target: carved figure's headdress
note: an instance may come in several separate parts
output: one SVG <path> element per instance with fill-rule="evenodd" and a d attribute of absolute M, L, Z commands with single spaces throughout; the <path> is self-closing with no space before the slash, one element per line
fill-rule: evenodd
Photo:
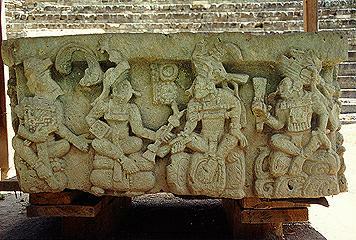
<path fill-rule="evenodd" d="M 55 100 L 59 96 L 64 94 L 60 86 L 52 79 L 49 67 L 50 68 L 53 65 L 52 61 L 48 58 L 43 60 L 38 58 L 33 57 L 23 61 L 24 69 L 24 74 L 28 81 L 27 85 L 31 93 L 37 96 L 45 97 L 48 99 Z"/>
<path fill-rule="evenodd" d="M 290 77 L 294 81 L 300 81 L 304 84 L 310 84 L 314 81 L 318 81 L 318 77 L 322 67 L 322 63 L 317 57 L 315 53 L 311 50 L 304 51 L 296 49 L 291 49 L 288 53 L 282 56 L 279 61 L 279 67 L 282 72 L 286 77 Z"/>

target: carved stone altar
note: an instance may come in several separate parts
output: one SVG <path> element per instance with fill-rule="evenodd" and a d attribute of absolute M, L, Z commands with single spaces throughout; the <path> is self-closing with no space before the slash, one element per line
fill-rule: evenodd
<path fill-rule="evenodd" d="M 347 39 L 335 33 L 305 33 L 285 35 L 257 36 L 232 33 L 210 34 L 109 34 L 6 40 L 2 50 L 4 61 L 10 68 L 9 94 L 11 99 L 13 122 L 16 135 L 13 140 L 16 168 L 22 190 L 26 192 L 57 192 L 66 189 L 76 189 L 99 195 L 134 196 L 146 193 L 169 192 L 179 195 L 203 195 L 212 197 L 238 199 L 246 197 L 275 198 L 311 198 L 337 194 L 347 190 L 343 157 L 342 135 L 338 132 L 341 126 L 338 118 L 340 111 L 337 65 L 347 59 Z"/>

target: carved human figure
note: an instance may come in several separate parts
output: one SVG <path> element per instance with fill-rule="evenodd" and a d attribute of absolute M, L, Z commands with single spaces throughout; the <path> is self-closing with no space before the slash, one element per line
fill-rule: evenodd
<path fill-rule="evenodd" d="M 285 74 L 290 76 L 287 76 L 279 83 L 276 94 L 279 98 L 276 103 L 274 111 L 275 115 L 270 114 L 267 105 L 261 101 L 254 101 L 252 105 L 252 110 L 256 116 L 273 129 L 283 131 L 280 133 L 276 133 L 271 136 L 270 143 L 272 148 L 272 152 L 262 152 L 258 159 L 263 160 L 262 154 L 266 157 L 269 155 L 269 172 L 273 178 L 278 179 L 282 182 L 285 177 L 296 180 L 293 184 L 288 181 L 284 181 L 291 192 L 300 195 L 307 191 L 303 185 L 310 176 L 320 177 L 321 181 L 330 181 L 330 178 L 324 178 L 323 174 L 332 176 L 336 175 L 340 167 L 340 160 L 338 156 L 331 146 L 331 143 L 327 135 L 329 131 L 327 127 L 329 116 L 328 109 L 321 98 L 320 93 L 313 89 L 305 90 L 304 85 L 310 86 L 314 79 L 310 76 L 309 81 L 299 78 L 292 74 Z M 330 191 L 339 191 L 333 182 L 329 187 Z M 282 183 L 277 183 L 282 191 L 286 191 L 286 186 Z M 318 188 L 318 181 L 314 179 L 315 183 L 311 183 L 310 186 L 314 184 Z M 256 161 L 256 165 L 261 165 L 262 161 Z M 320 189 L 313 189 L 318 192 Z M 310 192 L 306 194 L 315 194 Z M 284 192 L 280 194 L 288 194 Z"/>
<path fill-rule="evenodd" d="M 290 164 L 290 167 L 287 172 L 292 175 L 297 175 L 301 174 L 304 161 L 312 155 L 315 151 L 321 147 L 326 149 L 330 149 L 331 145 L 330 141 L 326 135 L 327 131 L 326 127 L 328 118 L 328 113 L 323 104 L 318 97 L 311 92 L 305 91 L 301 83 L 286 77 L 280 83 L 278 87 L 278 93 L 281 98 L 277 103 L 275 111 L 276 113 L 275 117 L 268 113 L 266 105 L 260 106 L 253 104 L 253 110 L 258 108 L 264 112 L 265 123 L 277 130 L 285 129 L 285 133 L 275 134 L 271 137 L 271 145 L 279 151 L 275 152 L 275 156 L 271 161 L 271 171 L 276 175 L 280 175 L 285 173 L 285 165 L 281 164 L 279 159 L 283 158 L 281 155 L 287 154 L 289 156 L 294 156 L 293 160 Z M 314 113 L 318 116 L 318 126 L 312 132 L 312 119 Z M 306 141 L 310 134 L 311 132 L 310 140 Z"/>
<path fill-rule="evenodd" d="M 30 58 L 24 61 L 24 73 L 27 80 L 27 85 L 29 90 L 33 97 L 26 97 L 15 107 L 15 111 L 19 119 L 20 124 L 16 135 L 13 139 L 13 146 L 15 150 L 15 159 L 17 162 L 17 168 L 28 168 L 29 173 L 21 175 L 23 182 L 27 182 L 27 177 L 39 178 L 38 187 L 33 187 L 30 191 L 60 190 L 65 188 L 67 180 L 63 170 L 65 166 L 65 162 L 62 158 L 70 149 L 70 143 L 83 151 L 88 151 L 88 144 L 85 138 L 81 136 L 77 136 L 68 129 L 64 124 L 63 107 L 57 96 L 63 95 L 61 88 L 51 77 L 50 70 L 52 63 L 49 59 Z M 31 174 L 30 171 L 34 171 L 35 175 Z M 26 187 L 26 184 L 21 185 Z"/>
<path fill-rule="evenodd" d="M 172 141 L 172 154 L 171 158 L 172 162 L 168 168 L 168 180 L 178 193 L 182 194 L 193 193 L 213 196 L 242 197 L 244 194 L 243 188 L 240 183 L 244 182 L 244 161 L 243 152 L 236 147 L 239 142 L 241 149 L 247 145 L 247 139 L 241 131 L 241 101 L 236 97 L 232 91 L 224 88 L 217 88 L 216 84 L 222 83 L 227 78 L 233 75 L 221 70 L 221 65 L 215 63 L 221 57 L 221 53 L 217 52 L 213 54 L 205 51 L 207 47 L 198 44 L 196 50 L 199 53 L 193 53 L 192 61 L 196 68 L 196 77 L 193 83 L 191 90 L 193 97 L 188 103 L 187 108 L 186 121 L 184 129 L 177 138 Z M 190 167 L 184 167 L 182 171 L 189 171 L 187 188 L 176 179 L 181 163 L 183 162 Z M 236 171 L 229 171 L 230 175 L 226 176 L 227 168 L 226 163 Z M 186 148 L 194 151 L 193 153 L 183 152 Z M 202 125 L 199 131 L 198 125 Z M 177 186 L 173 186 L 175 180 Z M 235 183 L 240 187 L 233 186 Z"/>
<path fill-rule="evenodd" d="M 321 94 L 323 94 L 324 98 L 324 104 L 325 104 L 329 114 L 328 120 L 328 124 L 327 128 L 331 131 L 328 135 L 335 150 L 336 150 L 337 140 L 337 131 L 339 131 L 341 127 L 341 122 L 339 118 L 339 115 L 341 111 L 341 104 L 338 99 L 340 94 L 340 87 L 337 80 L 337 67 L 336 66 L 332 67 L 326 67 L 321 74 L 321 69 L 314 69 L 313 73 L 313 77 L 320 79 L 318 84 L 314 89 L 320 89 Z"/>
<path fill-rule="evenodd" d="M 90 127 L 90 131 L 96 136 L 91 145 L 95 151 L 95 155 L 90 179 L 93 185 L 92 192 L 99 195 L 104 194 L 106 190 L 117 192 L 126 192 L 131 195 L 140 194 L 151 189 L 154 185 L 155 181 L 155 177 L 153 171 L 155 162 L 154 159 L 148 160 L 142 156 L 143 141 L 141 138 L 152 140 L 156 140 L 156 134 L 153 130 L 148 129 L 143 126 L 140 112 L 136 104 L 129 102 L 134 94 L 139 94 L 134 91 L 128 79 L 129 63 L 123 59 L 121 55 L 117 50 L 107 49 L 111 61 L 117 64 L 116 67 L 108 69 L 105 73 L 103 81 L 104 87 L 102 94 L 98 98 L 86 118 L 87 123 Z M 131 130 L 134 136 L 129 135 Z"/>

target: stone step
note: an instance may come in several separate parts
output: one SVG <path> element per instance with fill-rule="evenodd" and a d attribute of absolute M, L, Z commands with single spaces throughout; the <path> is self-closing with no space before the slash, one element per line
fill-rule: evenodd
<path fill-rule="evenodd" d="M 109 18 L 116 18 L 120 19 L 126 17 L 129 21 L 133 16 L 142 15 L 142 19 L 158 19 L 162 18 L 171 19 L 171 18 L 178 19 L 213 18 L 232 21 L 240 21 L 244 19 L 258 18 L 262 18 L 265 20 L 289 20 L 298 19 L 302 20 L 302 9 L 297 10 L 295 9 L 286 10 L 264 9 L 257 11 L 251 11 L 251 9 L 246 9 L 239 11 L 235 10 L 229 11 L 226 10 L 222 11 L 218 11 L 214 10 L 194 12 L 190 11 L 173 10 L 167 11 L 158 11 L 149 9 L 144 11 L 128 11 L 124 10 L 116 11 L 105 8 L 101 9 L 87 9 L 87 7 L 83 7 L 84 11 L 76 11 L 76 9 L 70 8 L 65 10 L 55 9 L 48 11 L 46 7 L 33 10 L 25 11 L 23 9 L 19 10 L 9 10 L 6 12 L 12 14 L 7 16 L 12 19 L 16 19 L 32 21 L 39 21 L 47 19 L 52 20 L 71 19 L 78 15 L 90 16 L 94 17 L 95 15 L 102 16 L 104 19 Z M 352 20 L 352 9 L 340 9 L 332 11 L 329 8 L 328 11 L 321 11 L 319 15 L 319 20 L 335 21 L 344 20 Z"/>
<path fill-rule="evenodd" d="M 341 113 L 356 113 L 356 105 L 342 105 L 341 109 Z"/>
<path fill-rule="evenodd" d="M 356 88 L 354 89 L 341 89 L 341 98 L 355 98 L 356 100 Z"/>
<path fill-rule="evenodd" d="M 319 28 L 322 29 L 332 29 L 339 28 L 337 29 L 350 28 L 355 28 L 356 24 L 356 19 L 321 19 L 317 22 L 319 22 Z"/>
<path fill-rule="evenodd" d="M 344 8 L 346 9 L 338 8 L 334 9 L 324 8 L 319 9 L 318 16 L 319 19 L 335 19 L 349 19 L 353 18 L 355 14 L 355 10 L 351 7 L 352 8 Z"/>
<path fill-rule="evenodd" d="M 220 11 L 233 10 L 244 8 L 251 9 L 288 9 L 302 8 L 304 2 L 300 1 L 282 1 L 278 2 L 274 1 L 268 2 L 260 2 L 256 1 L 252 2 L 238 2 L 230 1 L 232 2 L 223 1 L 225 2 L 207 1 L 196 1 L 192 3 L 185 1 L 165 1 L 146 3 L 143 0 L 142 3 L 136 1 L 132 4 L 121 1 L 108 1 L 108 0 L 101 2 L 91 3 L 80 1 L 70 0 L 72 1 L 60 1 L 59 3 L 55 1 L 36 1 L 41 3 L 34 4 L 34 1 L 23 1 L 18 4 L 7 4 L 7 7 L 16 8 L 38 8 L 39 5 L 48 11 L 59 10 L 67 10 L 68 8 L 81 9 L 93 9 L 97 10 L 104 9 L 113 11 L 122 10 L 131 11 L 136 9 L 141 11 L 144 10 L 152 10 L 159 11 L 166 10 L 171 11 L 178 10 L 182 11 L 187 10 L 216 10 Z M 318 8 L 322 10 L 327 9 L 353 8 L 354 4 L 354 0 L 347 0 L 345 1 L 319 1 L 319 5 Z"/>
<path fill-rule="evenodd" d="M 254 21 L 258 19 L 265 21 L 296 20 L 302 20 L 302 16 L 301 13 L 291 11 L 289 12 L 223 12 L 225 13 L 217 12 L 209 12 L 205 13 L 201 12 L 197 13 L 181 12 L 176 12 L 158 13 L 154 12 L 136 13 L 96 13 L 92 12 L 88 13 L 70 13 L 70 14 L 55 12 L 45 14 L 41 13 L 30 13 L 32 14 L 16 12 L 10 18 L 18 21 L 37 22 L 46 22 L 69 21 L 83 21 L 81 20 L 96 22 L 108 22 L 121 23 L 142 22 L 153 21 L 151 22 L 170 21 L 188 21 L 186 22 L 195 21 L 200 22 L 204 21 L 231 22 L 239 22 Z"/>
<path fill-rule="evenodd" d="M 318 7 L 321 8 L 335 8 L 347 6 L 351 8 L 352 8 L 356 5 L 353 4 L 355 3 L 354 0 L 341 0 L 335 1 L 325 0 L 321 0 L 323 1 L 318 1 L 319 5 Z"/>
<path fill-rule="evenodd" d="M 347 113 L 343 114 L 340 114 L 340 117 L 341 123 L 346 124 L 352 124 L 356 123 L 356 113 Z"/>
<path fill-rule="evenodd" d="M 342 103 L 341 113 L 356 113 L 356 99 L 354 98 L 340 98 L 340 102 Z"/>
<path fill-rule="evenodd" d="M 294 9 L 303 7 L 302 2 L 295 1 L 283 2 L 266 2 L 262 3 L 254 2 L 248 2 L 216 3 L 208 4 L 195 2 L 198 4 L 184 2 L 182 3 L 156 3 L 144 4 L 137 3 L 129 4 L 125 3 L 105 4 L 92 4 L 81 1 L 80 3 L 74 3 L 74 1 L 69 1 L 58 3 L 45 2 L 40 4 L 35 4 L 29 1 L 24 1 L 23 5 L 18 5 L 8 6 L 17 9 L 23 9 L 31 11 L 39 11 L 41 8 L 46 11 L 67 11 L 69 10 L 82 13 L 90 11 L 96 12 L 121 11 L 141 12 L 148 11 L 189 11 L 220 11 L 218 12 L 233 11 L 247 9 L 252 11 L 254 10 L 258 11 L 262 9 Z"/>
<path fill-rule="evenodd" d="M 111 32 L 156 32 L 171 33 L 181 31 L 185 31 L 202 32 L 206 31 L 219 32 L 223 31 L 232 32 L 240 32 L 260 34 L 269 34 L 292 33 L 303 31 L 303 21 L 286 22 L 280 21 L 275 23 L 273 22 L 261 22 L 263 21 L 238 23 L 230 22 L 204 22 L 200 23 L 192 22 L 178 22 L 168 21 L 160 23 L 108 23 L 87 22 L 82 20 L 80 21 L 57 21 L 53 23 L 46 22 L 40 23 L 29 23 L 26 21 L 21 21 L 9 22 L 7 25 L 7 29 L 11 29 L 8 33 L 8 38 L 26 37 L 28 32 L 44 32 L 49 31 L 53 32 L 55 28 L 60 31 L 63 29 L 67 30 L 84 29 L 94 29 L 96 33 L 99 30 L 110 33 Z M 348 37 L 350 46 L 350 50 L 356 50 L 356 33 L 355 28 L 345 29 L 338 29 L 338 31 Z M 320 31 L 333 31 L 336 29 L 320 29 Z"/>
<path fill-rule="evenodd" d="M 46 22 L 40 23 L 35 22 L 33 23 L 22 23 L 23 29 L 68 29 L 72 28 L 74 29 L 78 28 L 82 29 L 99 28 L 108 29 L 113 28 L 112 31 L 117 33 L 121 29 L 129 30 L 134 32 L 138 29 L 145 30 L 148 32 L 153 29 L 161 29 L 185 31 L 191 30 L 200 31 L 236 31 L 240 32 L 244 31 L 255 32 L 277 31 L 279 32 L 289 30 L 302 31 L 303 25 L 301 21 L 289 21 L 267 22 L 245 22 L 241 23 L 221 22 L 194 22 L 190 21 L 184 22 L 175 22 L 167 20 L 162 22 L 123 23 L 119 23 L 115 22 L 111 23 L 103 22 L 93 23 L 80 20 L 76 21 L 70 22 L 67 21 L 50 23 Z M 21 23 L 7 25 L 12 29 L 21 26 Z M 114 27 L 118 27 L 120 29 L 115 29 Z"/>
<path fill-rule="evenodd" d="M 6 5 L 7 11 L 6 10 L 7 15 L 15 11 L 28 14 L 42 14 L 46 15 L 48 14 L 59 13 L 71 15 L 75 14 L 98 13 L 96 14 L 105 13 L 121 14 L 144 13 L 150 12 L 155 13 L 202 13 L 202 14 L 210 12 L 212 13 L 216 12 L 223 13 L 229 12 L 234 13 L 244 12 L 253 13 L 260 13 L 262 14 L 271 13 L 275 15 L 285 12 L 292 12 L 302 17 L 302 10 L 303 12 L 302 4 L 298 3 L 297 5 L 286 5 L 283 7 L 276 7 L 274 3 L 269 9 L 268 4 L 260 5 L 252 4 L 254 5 L 240 5 L 236 3 L 233 4 L 228 4 L 210 5 L 210 7 L 187 4 L 160 4 L 130 5 L 126 4 L 112 5 L 87 5 L 81 4 L 74 6 L 68 5 L 42 4 L 39 6 L 34 7 L 34 6 L 25 5 L 19 8 L 14 8 Z M 328 19 L 333 18 L 337 19 L 340 18 L 349 19 L 353 18 L 353 11 L 352 6 L 339 6 L 333 9 L 325 8 L 321 8 L 319 12 L 319 19 L 328 18 Z"/>
<path fill-rule="evenodd" d="M 348 61 L 352 62 L 352 61 L 356 62 L 356 50 L 350 50 L 348 53 Z"/>
<path fill-rule="evenodd" d="M 343 89 L 356 89 L 356 76 L 339 76 L 338 79 L 340 86 Z"/>
<path fill-rule="evenodd" d="M 182 24 L 189 23 L 193 23 L 208 24 L 212 23 L 216 25 L 224 25 L 230 28 L 236 26 L 239 28 L 261 28 L 271 30 L 296 30 L 301 31 L 303 28 L 303 20 L 301 16 L 291 12 L 288 13 L 268 18 L 259 13 L 238 13 L 240 14 L 220 13 L 191 13 L 187 14 L 179 13 L 145 13 L 141 14 L 137 13 L 121 14 L 96 14 L 92 13 L 88 14 L 62 14 L 58 13 L 52 14 L 32 14 L 30 15 L 22 13 L 14 14 L 13 18 L 7 18 L 8 22 L 26 23 L 26 28 L 30 28 L 28 24 L 39 24 L 44 23 L 48 24 L 69 23 L 107 23 L 134 24 L 138 23 L 142 24 L 153 23 L 164 23 L 162 24 L 178 23 Z M 356 19 L 319 19 L 319 26 L 320 30 L 335 30 L 333 29 L 343 30 L 355 33 Z"/>
<path fill-rule="evenodd" d="M 356 62 L 345 62 L 339 65 L 339 75 L 342 76 L 355 76 L 356 74 Z"/>

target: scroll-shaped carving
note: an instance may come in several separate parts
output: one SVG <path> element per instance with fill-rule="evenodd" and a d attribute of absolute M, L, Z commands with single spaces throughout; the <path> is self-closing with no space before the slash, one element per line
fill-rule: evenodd
<path fill-rule="evenodd" d="M 154 63 L 150 65 L 151 69 L 151 74 L 152 74 L 151 78 L 153 86 L 153 102 L 157 104 L 170 104 L 174 101 L 176 101 L 178 93 L 176 84 L 174 82 L 178 76 L 178 66 L 175 64 L 170 64 L 172 63 L 166 64 Z"/>
<path fill-rule="evenodd" d="M 71 73 L 72 69 L 72 58 L 74 53 L 77 52 L 84 54 L 87 64 L 88 62 L 88 67 L 85 71 L 85 75 L 80 81 L 80 85 L 85 86 L 89 86 L 94 85 L 99 83 L 102 77 L 102 72 L 98 61 L 93 51 L 77 43 L 69 43 L 62 47 L 57 54 L 55 62 L 55 66 L 57 71 L 62 74 L 67 74 Z"/>
<path fill-rule="evenodd" d="M 268 106 L 259 95 L 256 95 L 252 106 L 252 110 L 256 117 L 257 124 L 266 124 L 274 130 L 270 138 L 270 148 L 261 148 L 255 164 L 256 183 L 255 188 L 258 196 L 271 198 L 315 196 L 336 194 L 339 192 L 338 173 L 340 169 L 340 157 L 335 150 L 335 131 L 341 126 L 334 118 L 337 103 L 329 91 L 324 90 L 329 87 L 333 88 L 320 76 L 321 62 L 312 51 L 301 51 L 292 49 L 289 53 L 283 56 L 279 65 L 284 77 L 280 82 L 276 91 L 269 96 L 275 101 L 275 106 Z M 268 112 L 272 107 L 274 114 Z M 256 86 L 258 81 L 262 79 L 256 79 Z M 261 125 L 256 126 L 261 130 Z M 267 169 L 262 168 L 267 165 Z"/>

